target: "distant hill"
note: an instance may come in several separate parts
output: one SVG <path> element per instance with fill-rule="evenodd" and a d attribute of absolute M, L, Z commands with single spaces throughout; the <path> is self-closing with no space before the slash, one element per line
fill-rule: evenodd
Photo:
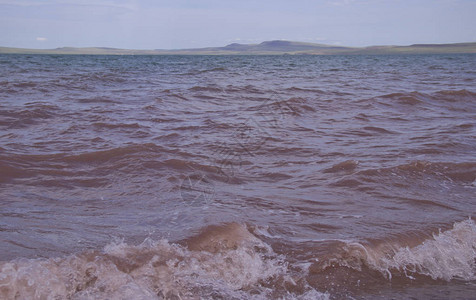
<path fill-rule="evenodd" d="M 266 41 L 259 44 L 231 44 L 224 47 L 214 48 L 218 51 L 237 51 L 260 52 L 303 52 L 310 51 L 312 52 L 318 50 L 340 50 L 353 49 L 346 47 L 338 47 L 320 44 L 297 42 L 286 41 L 278 40 L 273 41 Z"/>
<path fill-rule="evenodd" d="M 309 43 L 278 40 L 266 41 L 259 44 L 243 44 L 235 43 L 222 47 L 213 47 L 194 49 L 164 50 L 154 50 L 162 53 L 171 54 L 217 54 L 221 55 L 225 54 L 244 55 L 258 55 L 307 54 L 337 54 L 343 51 L 351 51 L 358 48 L 342 47 L 320 44 Z"/>
<path fill-rule="evenodd" d="M 80 48 L 66 47 L 51 49 L 31 49 L 0 47 L 0 54 L 67 54 L 113 55 L 282 55 L 286 54 L 291 55 L 336 55 L 340 54 L 351 55 L 364 55 L 369 54 L 376 55 L 385 54 L 389 55 L 394 54 L 438 54 L 461 53 L 476 53 L 476 43 L 433 44 L 416 44 L 408 46 L 385 46 L 353 47 L 337 46 L 321 44 L 298 42 L 290 41 L 277 40 L 273 41 L 266 41 L 259 44 L 241 44 L 235 43 L 222 47 L 212 47 L 192 49 L 164 50 L 159 49 L 153 50 L 136 50 L 99 47 Z"/>

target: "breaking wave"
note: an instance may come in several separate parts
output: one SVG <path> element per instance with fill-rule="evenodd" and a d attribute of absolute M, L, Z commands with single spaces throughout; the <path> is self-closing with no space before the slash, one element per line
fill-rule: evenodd
<path fill-rule="evenodd" d="M 212 226 L 206 229 L 204 233 L 179 243 L 170 243 L 165 240 L 155 241 L 148 239 L 138 246 L 129 245 L 123 242 L 109 244 L 101 251 L 90 251 L 62 258 L 40 259 L 20 259 L 0 264 L 0 297 L 4 299 L 22 298 L 39 299 L 54 299 L 58 298 L 79 299 L 182 299 L 215 298 L 237 299 L 250 298 L 255 299 L 274 298 L 277 292 L 286 293 L 279 288 L 271 288 L 277 283 L 294 282 L 288 273 L 288 267 L 284 257 L 274 253 L 270 246 L 251 234 L 244 226 L 234 223 L 221 226 Z M 318 292 L 308 287 L 299 294 L 289 294 L 290 298 L 305 299 L 328 299 L 328 294 Z"/>
<path fill-rule="evenodd" d="M 384 287 L 391 285 L 396 286 L 413 282 L 430 284 L 442 281 L 462 280 L 468 282 L 476 280 L 476 225 L 472 219 L 455 223 L 451 229 L 433 234 L 410 234 L 378 241 L 356 242 L 336 241 L 327 246 L 324 254 L 312 258 L 315 260 L 309 268 L 308 282 L 314 287 L 318 286 L 334 295 L 354 289 L 376 286 Z M 335 286 L 335 282 L 346 283 L 341 286 Z"/>
<path fill-rule="evenodd" d="M 0 264 L 0 297 L 5 299 L 24 298 L 113 299 L 186 299 L 209 298 L 246 299 L 267 299 L 281 297 L 296 299 L 327 299 L 341 296 L 360 287 L 376 285 L 383 286 L 411 281 L 445 281 L 458 280 L 471 281 L 476 279 L 476 225 L 472 219 L 454 223 L 453 228 L 433 234 L 369 242 L 324 241 L 314 245 L 304 244 L 280 247 L 265 230 L 252 226 L 235 223 L 207 226 L 201 233 L 176 243 L 160 240 L 147 239 L 139 245 L 130 245 L 122 241 L 108 244 L 102 251 L 88 251 L 61 258 L 39 259 L 18 259 Z M 302 256 L 296 253 L 296 249 L 309 255 Z"/>

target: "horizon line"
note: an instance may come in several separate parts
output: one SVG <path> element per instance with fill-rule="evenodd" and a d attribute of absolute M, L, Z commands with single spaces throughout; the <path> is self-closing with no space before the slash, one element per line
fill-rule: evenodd
<path fill-rule="evenodd" d="M 470 41 L 446 43 L 415 43 L 402 45 L 396 44 L 380 44 L 361 46 L 352 46 L 331 44 L 312 42 L 300 41 L 296 40 L 274 39 L 276 40 L 265 40 L 261 42 L 253 43 L 241 43 L 235 42 L 231 43 L 221 46 L 208 46 L 188 48 L 167 48 L 169 49 L 161 48 L 150 49 L 138 48 L 126 48 L 107 46 L 61 46 L 53 48 L 34 48 L 10 46 L 4 46 L 0 45 L 0 48 L 7 48 L 29 50 L 57 50 L 70 48 L 77 49 L 85 49 L 89 48 L 109 50 L 121 50 L 144 51 L 176 51 L 199 50 L 211 48 L 221 48 L 226 47 L 232 45 L 245 45 L 249 46 L 258 45 L 269 42 L 275 42 L 279 41 L 284 42 L 297 43 L 311 45 L 319 45 L 323 46 L 345 48 L 362 49 L 374 47 L 408 47 L 424 45 L 427 46 L 433 45 L 435 46 L 442 45 L 446 45 L 469 44 L 476 43 L 476 41 Z"/>

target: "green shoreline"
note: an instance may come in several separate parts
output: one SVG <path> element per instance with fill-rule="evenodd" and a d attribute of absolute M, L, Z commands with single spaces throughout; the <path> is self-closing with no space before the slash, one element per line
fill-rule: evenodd
<path fill-rule="evenodd" d="M 0 54 L 36 54 L 75 55 L 370 55 L 415 54 L 465 54 L 476 53 L 476 42 L 468 43 L 440 44 L 418 44 L 407 46 L 383 46 L 357 47 L 334 46 L 328 45 L 286 41 L 270 41 L 257 44 L 231 44 L 224 47 L 213 47 L 194 49 L 168 50 L 136 50 L 100 47 L 89 47 L 83 48 L 65 47 L 53 49 L 32 49 L 20 48 L 0 47 Z"/>

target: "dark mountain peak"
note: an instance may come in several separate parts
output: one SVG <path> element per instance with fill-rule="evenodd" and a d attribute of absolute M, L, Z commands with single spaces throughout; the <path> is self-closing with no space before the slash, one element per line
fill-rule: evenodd
<path fill-rule="evenodd" d="M 236 43 L 232 43 L 222 48 L 224 50 L 229 50 L 240 51 L 248 49 L 251 46 L 249 45 Z"/>
<path fill-rule="evenodd" d="M 316 44 L 289 41 L 281 40 L 275 40 L 271 41 L 266 41 L 256 46 L 262 50 L 275 52 L 276 51 L 286 52 L 287 51 L 291 52 L 296 51 L 308 51 L 319 50 L 327 46 Z"/>

